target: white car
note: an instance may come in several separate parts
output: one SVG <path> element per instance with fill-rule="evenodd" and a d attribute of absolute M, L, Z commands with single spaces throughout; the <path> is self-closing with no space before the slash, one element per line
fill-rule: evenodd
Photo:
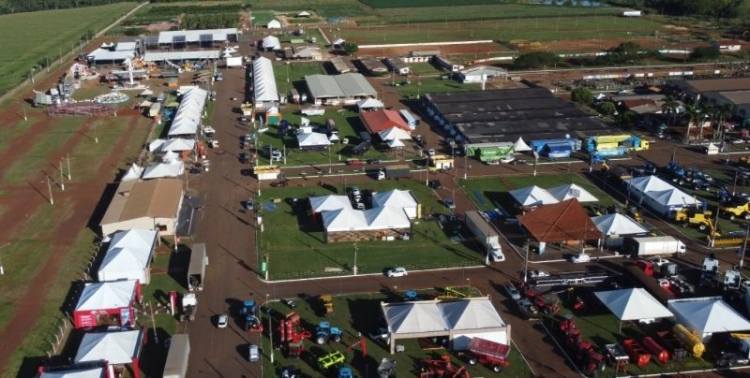
<path fill-rule="evenodd" d="M 530 270 L 529 273 L 530 278 L 536 278 L 545 277 L 549 277 L 550 275 L 550 273 L 546 271 L 542 270 Z"/>
<path fill-rule="evenodd" d="M 427 152 L 428 156 L 432 157 L 433 156 L 435 155 L 435 150 L 433 149 L 428 149 Z"/>
<path fill-rule="evenodd" d="M 515 157 L 511 155 L 508 155 L 500 160 L 500 162 L 504 164 L 508 164 L 514 161 L 515 159 Z"/>
<path fill-rule="evenodd" d="M 571 262 L 576 263 L 586 263 L 591 261 L 591 256 L 585 253 L 581 253 L 581 254 L 574 256 L 571 258 Z"/>
<path fill-rule="evenodd" d="M 259 347 L 256 345 L 252 344 L 249 346 L 248 353 L 248 358 L 249 362 L 256 363 L 260 361 Z"/>
<path fill-rule="evenodd" d="M 389 269 L 386 273 L 387 277 L 398 277 L 407 276 L 408 274 L 407 270 L 403 267 L 394 267 L 396 268 Z"/>
<path fill-rule="evenodd" d="M 508 283 L 502 286 L 508 296 L 513 300 L 519 300 L 521 299 L 521 295 L 520 293 L 515 286 L 511 283 Z"/>
<path fill-rule="evenodd" d="M 666 259 L 659 257 L 654 257 L 647 260 L 651 262 L 655 265 L 661 267 L 662 265 L 670 263 L 670 261 Z"/>
<path fill-rule="evenodd" d="M 217 328 L 222 329 L 227 327 L 228 323 L 228 315 L 224 314 L 222 314 L 217 317 Z"/>

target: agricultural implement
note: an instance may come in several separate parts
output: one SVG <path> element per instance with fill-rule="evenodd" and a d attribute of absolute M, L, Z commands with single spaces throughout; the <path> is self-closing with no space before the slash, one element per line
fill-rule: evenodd
<path fill-rule="evenodd" d="M 345 360 L 345 356 L 339 351 L 335 351 L 323 356 L 318 359 L 318 366 L 321 371 L 327 371 L 332 368 L 341 365 Z"/>
<path fill-rule="evenodd" d="M 645 366 L 650 362 L 651 358 L 651 354 L 639 344 L 636 340 L 632 339 L 625 339 L 622 343 L 625 350 L 628 354 L 633 362 L 639 367 L 641 368 Z"/>

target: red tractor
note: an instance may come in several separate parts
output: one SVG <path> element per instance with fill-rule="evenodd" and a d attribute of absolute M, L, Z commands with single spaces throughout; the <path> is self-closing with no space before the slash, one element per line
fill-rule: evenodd
<path fill-rule="evenodd" d="M 559 302 L 553 300 L 540 294 L 537 294 L 535 300 L 534 304 L 542 313 L 547 314 L 551 314 L 553 315 L 558 313 L 560 309 Z"/>
<path fill-rule="evenodd" d="M 282 344 L 286 342 L 287 352 L 288 358 L 299 358 L 304 351 L 304 340 L 312 338 L 312 332 L 302 329 L 299 316 L 294 312 L 288 312 L 284 320 L 281 320 L 280 331 L 280 340 Z"/>
<path fill-rule="evenodd" d="M 597 350 L 590 342 L 583 341 L 578 344 L 575 358 L 578 362 L 584 372 L 590 375 L 594 375 L 599 371 L 603 371 L 606 367 L 606 363 L 604 355 Z"/>

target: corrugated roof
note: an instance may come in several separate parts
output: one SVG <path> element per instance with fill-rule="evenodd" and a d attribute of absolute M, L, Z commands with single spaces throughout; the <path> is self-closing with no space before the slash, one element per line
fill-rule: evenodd
<path fill-rule="evenodd" d="M 537 241 L 546 242 L 561 242 L 573 240 L 593 240 L 601 237 L 601 233 L 579 202 L 575 198 L 555 204 L 542 206 L 519 217 L 518 220 L 529 232 Z"/>
<path fill-rule="evenodd" d="M 164 31 L 159 33 L 158 44 L 184 43 L 210 42 L 217 41 L 221 42 L 227 40 L 228 36 L 238 34 L 238 30 L 235 28 L 227 28 L 223 29 L 190 30 L 180 31 Z"/>
<path fill-rule="evenodd" d="M 375 90 L 364 77 L 363 75 L 355 73 L 344 73 L 346 74 L 339 75 L 335 77 L 336 81 L 346 97 L 353 97 L 376 96 L 377 92 Z"/>
<path fill-rule="evenodd" d="M 279 97 L 275 79 L 273 66 L 271 60 L 264 57 L 259 57 L 254 61 L 253 66 L 254 92 L 255 102 L 279 102 Z"/>
<path fill-rule="evenodd" d="M 719 79 L 693 80 L 687 80 L 685 83 L 699 93 L 711 91 L 737 91 L 750 90 L 750 78 L 721 78 Z"/>
<path fill-rule="evenodd" d="M 346 73 L 352 71 L 352 68 L 350 68 L 342 57 L 334 57 L 330 59 L 330 62 L 338 73 Z"/>
<path fill-rule="evenodd" d="M 145 217 L 160 217 L 171 218 L 176 216 L 182 193 L 182 181 L 174 179 L 155 179 L 147 181 L 125 181 L 120 184 L 102 220 L 100 224 L 107 224 Z"/>
<path fill-rule="evenodd" d="M 344 93 L 333 76 L 316 74 L 317 75 L 309 75 L 305 77 L 307 85 L 313 98 L 338 98 L 345 97 Z"/>
<path fill-rule="evenodd" d="M 750 90 L 745 91 L 740 91 L 728 92 L 726 91 L 720 92 L 720 95 L 724 97 L 735 105 L 739 105 L 750 104 Z"/>
<path fill-rule="evenodd" d="M 147 62 L 159 62 L 167 60 L 172 60 L 176 61 L 187 60 L 220 59 L 220 50 L 203 50 L 201 51 L 185 51 L 163 52 L 146 52 L 144 55 L 143 60 Z"/>

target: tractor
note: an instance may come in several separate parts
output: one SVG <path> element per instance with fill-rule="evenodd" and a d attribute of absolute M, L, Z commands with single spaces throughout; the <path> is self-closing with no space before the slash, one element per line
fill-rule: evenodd
<path fill-rule="evenodd" d="M 335 342 L 340 342 L 343 334 L 340 328 L 336 327 L 332 327 L 329 322 L 323 321 L 316 327 L 315 335 L 315 339 L 318 345 L 323 345 L 332 340 Z"/>
<path fill-rule="evenodd" d="M 334 308 L 332 296 L 330 294 L 320 295 L 319 299 L 324 311 L 324 314 L 326 317 L 334 315 Z"/>
<path fill-rule="evenodd" d="M 720 233 L 716 230 L 713 218 L 713 212 L 708 210 L 702 210 L 686 207 L 676 212 L 674 218 L 676 222 L 684 227 L 688 227 L 690 225 L 696 225 L 700 231 L 708 231 L 711 236 L 720 236 Z"/>
<path fill-rule="evenodd" d="M 449 354 L 445 354 L 438 359 L 424 359 L 421 361 L 422 365 L 421 369 L 420 378 L 438 378 L 449 377 L 454 378 L 463 377 L 470 378 L 470 375 L 465 367 L 457 367 L 452 364 Z"/>
<path fill-rule="evenodd" d="M 354 376 L 352 368 L 348 366 L 344 366 L 340 368 L 339 369 L 338 374 L 338 378 L 354 378 Z"/>

